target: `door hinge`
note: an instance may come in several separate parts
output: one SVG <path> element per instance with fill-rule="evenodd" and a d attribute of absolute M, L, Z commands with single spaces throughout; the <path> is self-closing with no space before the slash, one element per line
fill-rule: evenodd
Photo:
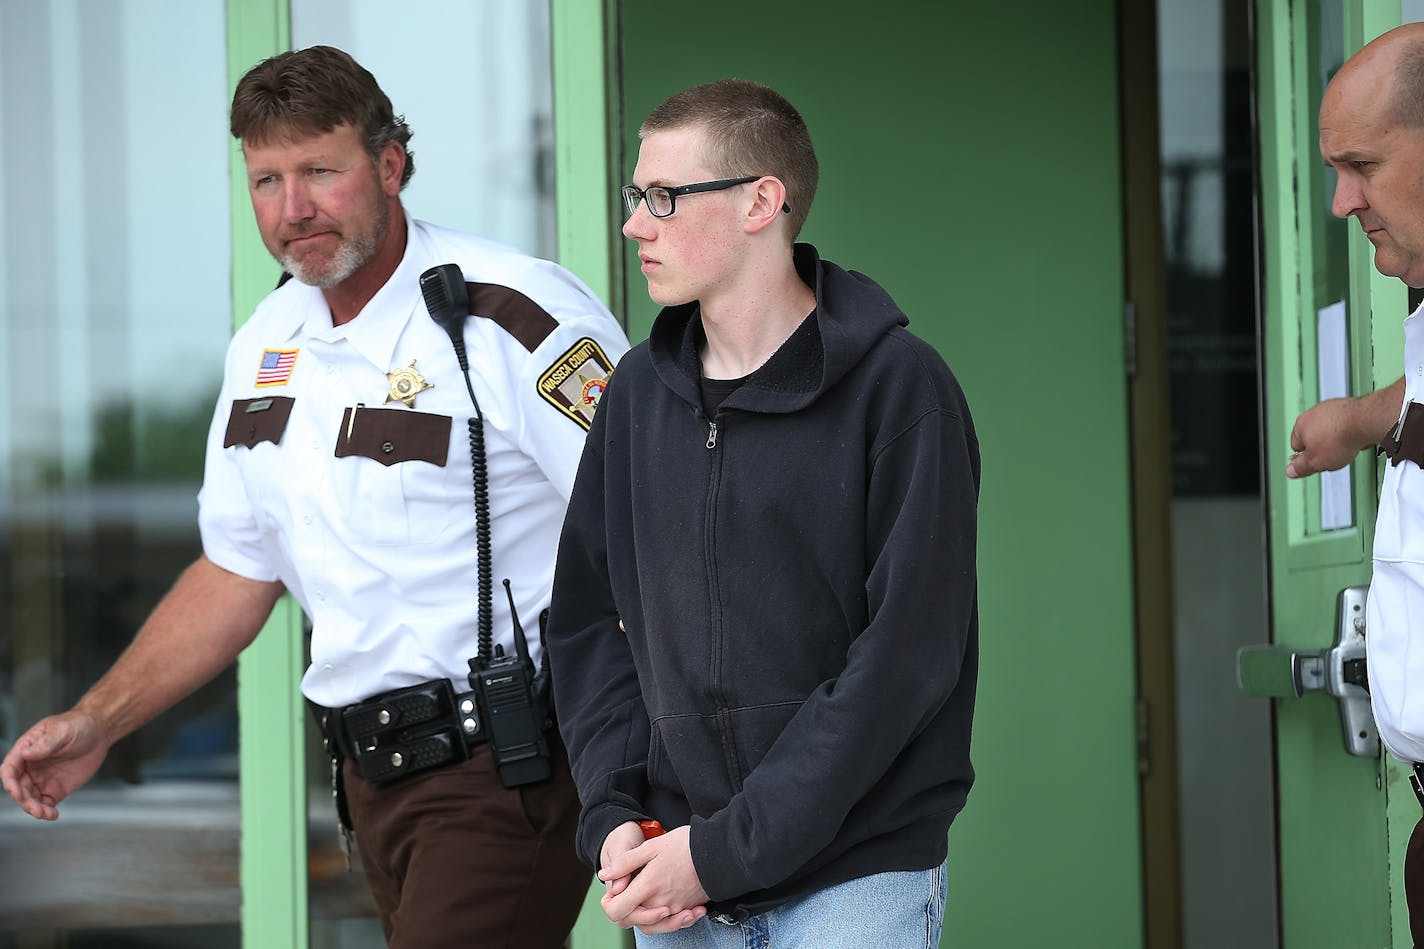
<path fill-rule="evenodd" d="M 1126 375 L 1130 379 L 1135 377 L 1137 370 L 1137 357 L 1136 310 L 1135 303 L 1130 300 L 1124 302 L 1123 313 L 1124 362 Z"/>
<path fill-rule="evenodd" d="M 1150 719 L 1148 705 L 1146 698 L 1139 697 L 1136 702 L 1136 724 L 1137 766 L 1139 777 L 1144 778 L 1149 774 L 1151 765 L 1150 756 Z"/>

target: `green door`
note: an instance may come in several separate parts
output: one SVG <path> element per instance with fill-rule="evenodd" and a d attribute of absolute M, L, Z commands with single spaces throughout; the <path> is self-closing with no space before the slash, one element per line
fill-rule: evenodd
<path fill-rule="evenodd" d="M 1324 396 L 1365 393 L 1399 377 L 1406 301 L 1403 285 L 1373 271 L 1371 249 L 1356 225 L 1332 218 L 1328 207 L 1334 180 L 1319 158 L 1317 112 L 1324 85 L 1353 50 L 1399 22 L 1400 4 L 1361 0 L 1262 0 L 1256 8 L 1263 248 L 1263 385 L 1271 627 L 1268 638 L 1282 651 L 1319 652 L 1336 644 L 1340 591 L 1368 584 L 1377 480 L 1377 466 L 1364 454 L 1344 474 L 1293 482 L 1284 477 L 1294 417 Z M 1369 714 L 1345 730 L 1339 699 L 1322 692 L 1307 692 L 1301 697 L 1276 700 L 1275 721 L 1281 933 L 1287 949 L 1409 945 L 1398 880 L 1403 844 L 1419 810 L 1399 765 L 1381 758 Z M 1242 662 L 1243 688 L 1263 692 L 1258 666 Z M 1347 752 L 1347 737 L 1361 747 Z"/>

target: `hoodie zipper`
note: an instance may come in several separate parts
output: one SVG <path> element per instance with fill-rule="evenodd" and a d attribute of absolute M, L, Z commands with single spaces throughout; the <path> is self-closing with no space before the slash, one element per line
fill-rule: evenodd
<path fill-rule="evenodd" d="M 715 707 L 716 729 L 721 742 L 726 776 L 736 790 L 740 791 L 743 779 L 735 749 L 732 718 L 727 708 L 727 696 L 722 674 L 727 666 L 727 644 L 720 599 L 720 579 L 717 566 L 716 549 L 717 500 L 722 478 L 723 459 L 720 454 L 709 455 L 707 474 L 708 494 L 704 511 L 705 559 L 709 598 L 710 648 L 709 688 Z M 717 447 L 719 425 L 713 418 L 706 418 L 709 431 L 705 447 L 710 451 Z"/>

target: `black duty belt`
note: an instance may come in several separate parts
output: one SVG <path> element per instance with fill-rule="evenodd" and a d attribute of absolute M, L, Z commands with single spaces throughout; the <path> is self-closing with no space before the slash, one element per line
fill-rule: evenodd
<path fill-rule="evenodd" d="M 1415 763 L 1412 767 L 1410 778 L 1410 783 L 1418 801 L 1424 808 L 1424 764 Z"/>
<path fill-rule="evenodd" d="M 317 716 L 326 748 L 333 758 L 348 758 L 355 762 L 363 778 L 371 784 L 386 784 L 429 769 L 468 759 L 472 748 L 485 741 L 485 729 L 481 723 L 474 692 L 456 693 L 449 679 L 438 679 L 377 695 L 365 701 L 337 709 L 317 707 Z"/>

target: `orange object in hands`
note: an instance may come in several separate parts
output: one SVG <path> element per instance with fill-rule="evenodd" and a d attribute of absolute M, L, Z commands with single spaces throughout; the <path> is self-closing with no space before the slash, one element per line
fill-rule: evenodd
<path fill-rule="evenodd" d="M 637 822 L 642 832 L 645 841 L 664 834 L 666 832 L 658 820 L 645 820 Z"/>

